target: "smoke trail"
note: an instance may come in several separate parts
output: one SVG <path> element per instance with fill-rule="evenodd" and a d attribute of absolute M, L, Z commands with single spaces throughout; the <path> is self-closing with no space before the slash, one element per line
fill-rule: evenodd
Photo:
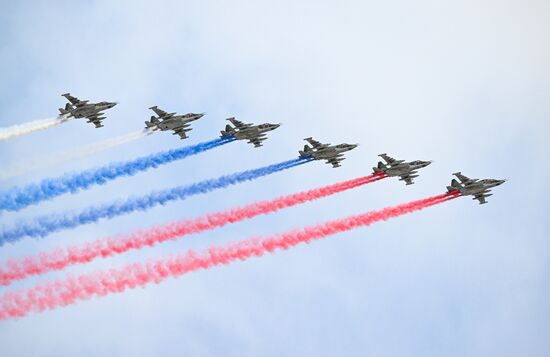
<path fill-rule="evenodd" d="M 0 128 L 0 141 L 6 140 L 15 137 L 24 135 L 29 134 L 33 132 L 43 130 L 60 124 L 70 119 L 60 116 L 60 117 L 37 120 L 29 122 L 22 124 L 10 126 L 8 127 Z"/>
<path fill-rule="evenodd" d="M 70 150 L 64 152 L 29 160 L 26 160 L 19 165 L 3 170 L 0 174 L 0 180 L 5 180 L 22 175 L 37 170 L 42 169 L 70 161 L 82 158 L 120 145 L 131 142 L 152 134 L 154 132 L 148 129 L 143 129 L 145 130 L 136 131 L 113 138 L 108 139 L 97 143 Z"/>
<path fill-rule="evenodd" d="M 21 317 L 31 312 L 40 312 L 75 303 L 80 300 L 87 300 L 95 296 L 99 297 L 113 293 L 120 293 L 128 289 L 144 286 L 150 283 L 159 283 L 170 277 L 178 277 L 186 273 L 219 265 L 223 265 L 280 250 L 286 250 L 301 243 L 307 243 L 331 235 L 417 211 L 457 197 L 456 195 L 448 193 L 376 211 L 327 222 L 323 224 L 295 230 L 265 238 L 254 238 L 210 248 L 198 253 L 190 249 L 187 254 L 146 263 L 133 263 L 122 268 L 67 277 L 65 280 L 57 280 L 41 284 L 25 290 L 7 293 L 0 297 L 0 319 Z"/>
<path fill-rule="evenodd" d="M 0 194 L 0 210 L 16 211 L 33 204 L 50 199 L 68 192 L 75 193 L 82 189 L 86 189 L 94 185 L 102 185 L 121 176 L 131 176 L 143 171 L 153 168 L 209 150 L 227 143 L 233 141 L 235 138 L 219 138 L 194 145 L 162 152 L 139 158 L 130 161 L 113 163 L 102 167 L 88 170 L 74 174 L 71 174 L 56 178 L 43 179 L 39 184 L 32 184 L 22 187 L 16 187 L 1 193 Z"/>
<path fill-rule="evenodd" d="M 188 186 L 181 186 L 166 190 L 154 192 L 148 195 L 140 197 L 131 197 L 123 201 L 97 206 L 93 206 L 78 213 L 70 213 L 56 214 L 39 217 L 31 221 L 21 221 L 13 228 L 0 230 L 0 245 L 9 242 L 14 242 L 25 236 L 34 237 L 41 237 L 57 231 L 72 228 L 84 224 L 95 222 L 102 218 L 111 218 L 138 210 L 143 211 L 157 205 L 163 205 L 170 201 L 186 198 L 201 193 L 205 193 L 239 183 L 252 180 L 311 161 L 309 158 L 299 158 L 280 163 L 237 173 L 199 182 Z"/>
<path fill-rule="evenodd" d="M 384 174 L 376 174 L 346 181 L 306 191 L 280 197 L 272 200 L 253 203 L 242 207 L 214 213 L 191 220 L 183 220 L 168 224 L 153 227 L 146 230 L 140 230 L 121 236 L 101 239 L 79 246 L 74 246 L 66 248 L 59 248 L 54 251 L 7 262 L 5 267 L 0 269 L 0 285 L 9 285 L 12 281 L 22 279 L 30 275 L 39 275 L 50 271 L 63 269 L 68 266 L 83 263 L 87 263 L 97 258 L 103 258 L 163 242 L 191 234 L 195 234 L 254 217 L 259 215 L 266 214 L 348 190 L 385 178 Z"/>

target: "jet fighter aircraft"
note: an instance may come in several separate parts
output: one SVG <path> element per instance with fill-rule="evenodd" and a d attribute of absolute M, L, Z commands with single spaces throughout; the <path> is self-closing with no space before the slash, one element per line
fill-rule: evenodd
<path fill-rule="evenodd" d="M 386 164 L 380 161 L 378 162 L 378 166 L 373 168 L 374 174 L 381 173 L 385 173 L 388 177 L 399 176 L 401 181 L 405 181 L 406 185 L 410 185 L 414 183 L 413 180 L 414 178 L 418 177 L 416 170 L 423 168 L 429 165 L 433 161 L 425 161 L 417 160 L 409 162 L 405 162 L 405 160 L 397 160 L 391 157 L 384 153 L 384 154 L 377 155 L 381 157 L 386 161 Z"/>
<path fill-rule="evenodd" d="M 348 144 L 344 143 L 339 145 L 323 144 L 310 137 L 305 139 L 311 146 L 306 144 L 303 151 L 299 151 L 300 157 L 310 157 L 316 160 L 327 160 L 327 163 L 332 165 L 334 169 L 335 168 L 340 167 L 340 162 L 344 160 L 343 153 L 350 150 L 356 148 L 359 144 Z"/>
<path fill-rule="evenodd" d="M 187 138 L 186 132 L 192 130 L 189 123 L 199 119 L 204 116 L 204 113 L 197 114 L 193 113 L 190 113 L 182 115 L 176 115 L 176 113 L 168 113 L 155 106 L 148 108 L 155 112 L 158 116 L 151 116 L 151 121 L 145 121 L 146 129 L 151 128 L 154 132 L 155 130 L 166 131 L 174 131 L 173 135 L 179 135 L 181 139 Z"/>
<path fill-rule="evenodd" d="M 62 116 L 68 118 L 86 118 L 88 123 L 93 123 L 96 128 L 103 127 L 102 122 L 104 119 L 102 111 L 112 108 L 118 103 L 114 102 L 108 102 L 104 101 L 96 103 L 91 103 L 87 100 L 82 101 L 77 98 L 70 95 L 70 93 L 66 93 L 62 95 L 71 103 L 67 103 L 64 108 L 58 108 Z"/>
<path fill-rule="evenodd" d="M 507 180 L 489 179 L 471 179 L 461 174 L 461 171 L 453 174 L 457 177 L 459 181 L 454 178 L 451 182 L 451 186 L 447 186 L 448 192 L 453 192 L 458 191 L 462 195 L 472 195 L 474 200 L 477 199 L 479 202 L 479 204 L 484 204 L 488 202 L 484 199 L 490 196 L 493 194 L 487 194 L 492 191 L 490 189 L 502 184 Z"/>
<path fill-rule="evenodd" d="M 226 125 L 225 130 L 221 130 L 221 136 L 222 138 L 234 136 L 236 140 L 248 140 L 248 143 L 254 144 L 254 147 L 258 147 L 262 146 L 262 142 L 267 139 L 266 133 L 277 128 L 282 124 L 274 124 L 266 123 L 258 125 L 254 125 L 250 123 L 246 124 L 238 120 L 233 117 L 225 119 L 232 123 L 234 127 L 228 124 Z"/>

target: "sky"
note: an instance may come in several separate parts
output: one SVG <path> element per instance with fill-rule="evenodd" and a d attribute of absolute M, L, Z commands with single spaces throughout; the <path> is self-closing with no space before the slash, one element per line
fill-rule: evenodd
<path fill-rule="evenodd" d="M 548 186 L 550 146 L 550 2 L 542 0 L 514 1 L 235 1 L 228 3 L 213 1 L 98 1 L 2 2 L 0 6 L 0 127 L 55 116 L 66 91 L 82 99 L 118 101 L 99 131 L 78 119 L 47 130 L 0 142 L 0 161 L 4 170 L 32 158 L 54 155 L 143 128 L 151 105 L 179 113 L 206 112 L 185 142 L 164 132 L 78 160 L 61 164 L 0 183 L 1 189 L 216 138 L 230 115 L 246 122 L 283 123 L 258 150 L 240 141 L 165 166 L 0 216 L 0 225 L 9 226 L 18 219 L 71 210 L 292 159 L 309 136 L 328 143 L 360 143 L 337 170 L 319 161 L 215 192 L 52 235 L 0 247 L 0 262 L 17 257 L 249 203 L 369 174 L 382 152 L 401 159 L 435 160 L 410 187 L 390 179 L 327 198 L 195 236 L 33 278 L 0 289 L 0 293 L 31 286 L 40 281 L 170 256 L 195 248 L 271 234 L 442 193 L 456 170 L 475 178 L 508 178 L 483 207 L 466 197 L 399 218 L 266 256 L 194 273 L 154 285 L 0 323 L 2 356 L 147 356 L 170 355 L 205 356 L 355 355 L 394 356 L 547 356 L 550 349 L 550 263 Z"/>

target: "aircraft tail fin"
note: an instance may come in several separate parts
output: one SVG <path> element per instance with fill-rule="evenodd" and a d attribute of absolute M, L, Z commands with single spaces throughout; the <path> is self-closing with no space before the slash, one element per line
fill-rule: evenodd
<path fill-rule="evenodd" d="M 225 128 L 225 130 L 223 130 L 220 132 L 222 137 L 226 137 L 235 134 L 235 130 L 231 125 L 227 124 Z"/>
<path fill-rule="evenodd" d="M 375 174 L 378 173 L 384 172 L 384 169 L 388 168 L 380 161 L 379 161 L 377 165 L 377 167 L 373 167 L 373 171 Z"/>
<path fill-rule="evenodd" d="M 310 156 L 313 151 L 313 150 L 310 146 L 306 145 L 304 145 L 304 149 L 299 151 L 300 156 L 303 157 Z"/>
<path fill-rule="evenodd" d="M 152 115 L 150 121 L 145 121 L 146 128 L 158 127 L 158 125 L 160 122 L 160 121 L 157 117 L 153 116 Z"/>
<path fill-rule="evenodd" d="M 70 103 L 66 103 L 65 107 L 64 108 L 60 108 L 58 109 L 61 114 L 64 115 L 70 114 L 70 109 L 72 109 L 72 107 Z"/>
<path fill-rule="evenodd" d="M 456 191 L 461 189 L 462 187 L 462 186 L 456 179 L 452 179 L 451 184 L 450 186 L 447 186 L 447 190 L 450 192 Z"/>

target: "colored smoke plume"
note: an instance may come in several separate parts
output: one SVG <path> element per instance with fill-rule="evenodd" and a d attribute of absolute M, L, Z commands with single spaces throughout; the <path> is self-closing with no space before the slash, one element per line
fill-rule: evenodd
<path fill-rule="evenodd" d="M 7 293 L 0 297 L 0 319 L 5 319 L 22 317 L 32 312 L 40 312 L 75 303 L 79 301 L 114 293 L 120 293 L 126 290 L 144 286 L 151 283 L 157 284 L 170 277 L 178 277 L 184 274 L 201 269 L 206 269 L 219 265 L 224 265 L 237 261 L 242 261 L 252 257 L 257 257 L 280 250 L 285 250 L 302 243 L 307 243 L 331 235 L 417 211 L 457 197 L 457 194 L 447 193 L 383 209 L 303 228 L 264 238 L 254 238 L 209 248 L 201 252 L 189 251 L 183 255 L 145 263 L 134 263 L 121 268 L 75 276 L 40 284 L 28 289 Z"/>
<path fill-rule="evenodd" d="M 58 248 L 50 252 L 36 255 L 17 260 L 13 259 L 8 261 L 4 268 L 0 268 L 0 285 L 9 285 L 12 281 L 22 279 L 30 275 L 37 275 L 56 270 L 61 270 L 71 265 L 87 263 L 97 258 L 103 258 L 126 252 L 130 250 L 139 249 L 169 240 L 173 240 L 189 234 L 195 234 L 254 217 L 260 215 L 266 214 L 345 191 L 382 179 L 387 176 L 378 174 L 358 178 L 306 191 L 280 197 L 272 200 L 256 202 L 245 206 L 214 213 L 193 219 L 183 220 L 134 232 L 124 235 L 97 240 L 83 245 L 64 248 Z"/>

